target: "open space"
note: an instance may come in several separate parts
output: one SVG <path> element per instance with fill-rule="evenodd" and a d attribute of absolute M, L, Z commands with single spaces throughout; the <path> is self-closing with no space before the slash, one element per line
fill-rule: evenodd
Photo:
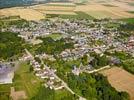
<path fill-rule="evenodd" d="M 0 15 L 9 16 L 19 16 L 23 19 L 30 20 L 36 20 L 37 21 L 41 19 L 44 19 L 45 17 L 43 14 L 35 10 L 27 8 L 19 7 L 14 7 L 16 8 L 11 8 L 1 9 L 0 11 Z"/>
<path fill-rule="evenodd" d="M 19 15 L 22 18 L 28 20 L 34 20 L 39 21 L 37 20 L 44 19 L 46 15 L 46 14 L 50 14 L 65 15 L 69 15 L 69 16 L 73 15 L 77 15 L 77 12 L 82 12 L 88 14 L 88 15 L 98 19 L 105 18 L 119 19 L 124 18 L 130 18 L 134 17 L 134 15 L 133 13 L 129 13 L 131 10 L 131 12 L 134 11 L 134 6 L 133 6 L 129 4 L 134 4 L 131 2 L 127 2 L 111 1 L 107 2 L 104 0 L 103 1 L 103 2 L 98 1 L 100 2 L 93 0 L 95 1 L 91 1 L 88 3 L 86 3 L 82 5 L 78 5 L 74 3 L 50 3 L 35 5 L 27 7 L 17 7 L 1 9 L 0 11 L 0 15 L 11 16 Z"/>
<path fill-rule="evenodd" d="M 24 91 L 25 92 L 27 97 L 31 98 L 36 95 L 37 92 L 38 94 L 38 89 L 40 86 L 42 81 L 38 78 L 32 73 L 29 72 L 29 70 L 30 66 L 26 64 L 28 63 L 24 62 L 20 64 L 20 68 L 16 71 L 14 81 L 14 85 L 15 91 Z"/>
<path fill-rule="evenodd" d="M 126 71 L 122 69 L 117 67 L 113 67 L 113 68 L 105 70 L 101 72 L 104 76 L 107 76 L 108 80 L 113 87 L 117 89 L 115 90 L 121 91 L 125 91 L 129 93 L 131 100 L 134 100 L 134 93 L 133 95 L 134 91 L 134 75 L 133 75 Z"/>

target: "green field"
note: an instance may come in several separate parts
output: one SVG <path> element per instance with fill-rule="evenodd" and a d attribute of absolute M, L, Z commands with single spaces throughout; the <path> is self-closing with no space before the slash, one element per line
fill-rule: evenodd
<path fill-rule="evenodd" d="M 13 85 L 7 84 L 5 85 L 0 85 L 0 100 L 10 100 L 11 99 L 10 96 L 10 87 Z"/>
<path fill-rule="evenodd" d="M 27 98 L 31 98 L 38 92 L 38 88 L 41 86 L 42 80 L 41 80 L 34 75 L 33 73 L 29 72 L 29 70 L 30 66 L 25 62 L 21 63 L 19 67 L 21 67 L 16 71 L 14 79 L 14 86 L 16 91 L 23 90 L 25 91 L 27 96 L 29 97 Z"/>
<path fill-rule="evenodd" d="M 29 72 L 29 68 L 30 66 L 26 64 L 28 63 L 24 62 L 22 63 L 21 63 L 18 70 L 16 71 L 15 76 L 13 80 L 13 84 L 1 85 L 0 86 L 0 100 L 10 100 L 8 99 L 2 99 L 5 98 L 9 98 L 10 92 L 10 87 L 15 87 L 15 90 L 18 91 L 25 91 L 25 92 L 28 97 L 28 99 L 29 99 L 35 95 L 38 91 L 38 87 L 39 88 L 41 84 L 41 80 L 39 80 L 36 76 Z M 3 95 L 4 93 L 4 97 Z"/>
<path fill-rule="evenodd" d="M 121 19 L 121 21 L 123 21 L 127 23 L 134 24 L 134 18 L 124 18 L 126 19 Z"/>
<path fill-rule="evenodd" d="M 45 37 L 50 37 L 54 40 L 59 40 L 64 37 L 65 37 L 65 35 L 58 33 L 55 33 L 48 35 Z"/>
<path fill-rule="evenodd" d="M 74 12 L 78 15 L 65 15 L 51 14 L 47 14 L 47 18 L 60 17 L 58 18 L 69 19 L 92 19 L 90 20 L 95 19 L 93 17 L 83 12 Z"/>
<path fill-rule="evenodd" d="M 104 27 L 109 28 L 117 28 L 121 25 L 117 23 L 111 23 L 113 22 L 109 23 L 108 23 L 104 25 Z"/>
<path fill-rule="evenodd" d="M 41 87 L 37 95 L 34 95 L 36 96 L 31 99 L 32 100 L 78 100 L 78 96 L 77 98 L 76 96 L 71 94 L 70 92 L 65 89 L 55 91 L 48 88 L 42 87 Z"/>

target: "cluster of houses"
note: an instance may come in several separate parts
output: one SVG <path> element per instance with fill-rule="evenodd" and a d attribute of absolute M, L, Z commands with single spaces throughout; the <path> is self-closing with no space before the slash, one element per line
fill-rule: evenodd
<path fill-rule="evenodd" d="M 49 87 L 51 89 L 57 90 L 65 88 L 64 87 L 64 86 L 62 82 L 60 82 L 62 81 L 58 79 L 55 73 L 57 71 L 54 69 L 52 69 L 43 63 L 42 64 L 37 61 L 30 55 L 27 55 L 27 54 L 23 56 L 21 60 L 26 60 L 24 61 L 29 60 L 30 62 L 30 64 L 33 69 L 33 71 L 34 71 L 36 76 L 44 80 L 45 82 L 44 83 L 45 87 Z M 43 57 L 46 55 L 47 58 L 49 56 L 45 54 L 43 54 Z M 41 57 L 41 55 L 36 55 L 36 57 Z M 42 66 L 44 67 L 41 67 Z"/>
<path fill-rule="evenodd" d="M 9 28 L 8 31 L 20 33 L 19 36 L 23 38 L 27 41 L 31 42 L 37 38 L 38 37 L 46 36 L 50 34 L 60 33 L 67 37 L 71 39 L 71 40 L 74 44 L 74 49 L 67 49 L 61 52 L 59 55 L 63 60 L 67 61 L 72 60 L 76 60 L 81 57 L 90 52 L 95 52 L 98 54 L 102 54 L 106 51 L 109 50 L 110 52 L 117 51 L 124 51 L 134 56 L 134 36 L 132 36 L 125 41 L 123 39 L 119 38 L 122 34 L 120 34 L 120 30 L 119 32 L 116 27 L 114 28 L 110 28 L 104 27 L 107 25 L 106 24 L 110 23 L 125 24 L 121 22 L 115 22 L 114 20 L 104 21 L 106 20 L 101 21 L 85 20 L 86 19 L 81 20 L 63 19 L 58 18 L 54 18 L 48 20 L 36 22 L 29 22 L 29 26 L 27 27 L 21 27 L 21 28 L 14 25 Z M 50 87 L 52 89 L 58 89 L 63 88 L 62 82 L 55 77 L 55 70 L 52 69 L 43 64 L 44 66 L 45 67 L 41 68 L 42 65 L 30 56 L 26 56 L 22 58 L 24 59 L 22 60 L 30 60 L 30 64 L 32 65 L 34 70 L 36 73 L 35 75 L 45 80 L 46 80 L 45 85 L 46 87 Z M 55 61 L 55 59 L 53 55 L 48 55 L 44 53 L 40 55 L 36 55 L 37 57 L 50 60 L 51 61 Z M 72 72 L 76 75 L 78 75 L 84 70 L 83 67 L 78 67 L 74 66 L 73 70 L 72 68 Z M 119 60 L 115 58 L 111 58 L 112 62 L 113 61 L 119 62 Z M 84 67 L 91 70 L 92 66 L 88 65 L 90 66 Z M 37 44 L 43 42 L 39 40 Z M 4 32 L 7 29 L 3 29 Z"/>
<path fill-rule="evenodd" d="M 65 61 L 73 60 L 76 60 L 81 57 L 85 55 L 87 52 L 88 54 L 88 49 L 78 48 L 74 49 L 71 49 L 73 50 L 67 49 L 65 51 L 61 52 L 60 57 L 63 57 L 61 58 Z"/>
<path fill-rule="evenodd" d="M 80 73 L 93 70 L 94 68 L 89 64 L 86 66 L 85 67 L 82 63 L 78 66 L 73 65 L 75 66 L 73 66 L 72 73 L 75 75 L 79 75 Z"/>

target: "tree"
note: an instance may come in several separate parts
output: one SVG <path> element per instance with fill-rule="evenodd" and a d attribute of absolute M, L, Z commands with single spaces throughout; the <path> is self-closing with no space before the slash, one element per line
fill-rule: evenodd
<path fill-rule="evenodd" d="M 33 70 L 34 70 L 32 65 L 30 65 L 29 70 L 29 72 L 33 72 Z"/>

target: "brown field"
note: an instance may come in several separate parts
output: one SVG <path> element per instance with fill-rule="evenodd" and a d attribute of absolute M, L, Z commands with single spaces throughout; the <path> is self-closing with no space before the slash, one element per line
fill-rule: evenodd
<path fill-rule="evenodd" d="M 32 6 L 32 10 L 33 9 L 42 13 L 47 14 L 59 14 L 72 15 L 76 15 L 75 11 L 74 13 L 75 7 L 76 6 L 72 3 L 47 3 L 49 4 L 44 4 L 40 5 Z"/>
<path fill-rule="evenodd" d="M 33 6 L 25 7 L 17 7 L 2 9 L 0 9 L 0 16 L 4 15 L 5 16 L 17 16 L 17 15 L 21 17 L 23 19 L 29 20 L 33 20 L 37 21 L 41 19 L 44 19 L 45 18 L 45 14 L 61 14 L 72 15 L 76 15 L 75 11 L 74 13 L 75 8 L 74 4 L 70 3 L 67 4 L 65 3 L 55 3 L 55 5 L 52 3 L 48 3 L 50 4 L 42 4 Z M 66 5 L 64 6 L 63 4 L 64 4 Z"/>
<path fill-rule="evenodd" d="M 131 14 L 127 12 L 123 9 L 119 7 L 111 7 L 105 6 L 101 4 L 93 3 L 94 4 L 81 5 L 76 7 L 75 11 L 82 11 L 88 14 L 93 17 L 101 19 L 102 18 L 109 18 L 116 19 L 125 18 L 134 17 L 134 14 Z"/>
<path fill-rule="evenodd" d="M 11 92 L 10 96 L 11 96 L 13 100 L 26 100 L 27 98 L 27 97 L 24 91 L 15 91 L 14 87 L 11 87 Z"/>
<path fill-rule="evenodd" d="M 128 5 L 128 2 L 133 2 L 130 0 L 126 0 L 126 2 L 121 1 L 123 0 L 117 1 L 111 1 L 107 2 L 107 0 L 103 0 L 103 2 L 97 2 L 100 0 L 93 0 L 83 5 L 78 5 L 71 3 L 54 3 L 42 4 L 26 7 L 28 8 L 20 7 L 8 8 L 4 9 L 0 9 L 0 15 L 11 16 L 18 15 L 22 18 L 28 20 L 38 20 L 43 19 L 45 18 L 45 14 L 60 14 L 73 15 L 77 14 L 74 12 L 79 11 L 84 12 L 95 18 L 99 19 L 104 18 L 120 19 L 123 18 L 130 18 L 134 17 L 134 14 L 132 13 L 127 12 L 130 11 L 134 11 L 134 6 L 132 6 Z M 113 7 L 111 6 L 105 6 L 106 4 L 113 5 Z"/>
<path fill-rule="evenodd" d="M 9 16 L 19 16 L 23 19 L 30 20 L 38 20 L 46 18 L 45 17 L 43 14 L 37 11 L 32 9 L 22 8 L 18 7 L 18 9 L 16 6 L 15 8 L 11 8 L 3 9 L 0 10 L 0 15 Z"/>
<path fill-rule="evenodd" d="M 55 5 L 57 6 L 51 5 L 53 6 L 49 5 L 50 6 L 46 5 L 39 5 L 37 6 L 33 6 L 33 9 L 35 9 L 39 11 L 41 10 L 45 11 L 50 10 L 54 11 L 52 10 L 57 10 L 61 11 L 59 10 L 64 11 L 74 11 L 75 9 L 75 7 L 71 7 L 63 6 L 59 6 Z"/>
<path fill-rule="evenodd" d="M 121 8 L 126 11 L 134 11 L 134 6 L 130 6 L 127 2 L 123 2 L 115 1 L 114 2 L 110 2 L 110 4 L 117 6 Z"/>
<path fill-rule="evenodd" d="M 101 73 L 105 76 L 107 76 L 108 80 L 113 87 L 117 90 L 120 91 L 125 91 L 129 93 L 130 97 L 131 100 L 134 100 L 134 75 L 133 75 L 126 71 L 122 69 L 117 67 L 113 67 L 113 68 L 101 71 L 100 73 Z"/>

